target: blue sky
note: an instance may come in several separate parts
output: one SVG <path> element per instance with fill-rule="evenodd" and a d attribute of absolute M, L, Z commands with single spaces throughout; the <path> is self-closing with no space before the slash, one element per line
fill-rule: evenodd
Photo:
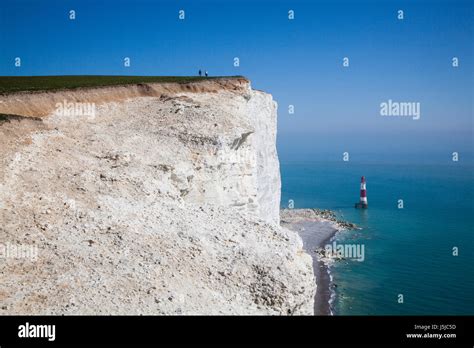
<path fill-rule="evenodd" d="M 469 152 L 473 147 L 473 30 L 474 6 L 472 1 L 447 0 L 443 1 L 263 1 L 131 0 L 127 1 L 57 0 L 3 0 L 0 4 L 0 75 L 120 74 L 125 75 L 195 75 L 199 68 L 207 69 L 211 75 L 243 75 L 252 80 L 252 87 L 270 92 L 279 104 L 279 152 L 284 159 L 297 154 L 338 156 L 343 150 L 362 155 L 370 153 L 416 153 L 422 156 L 428 152 L 443 156 L 454 151 Z M 406 118 L 384 118 L 379 115 L 380 103 L 388 100 L 421 102 L 421 117 L 417 121 Z M 22 68 L 14 67 L 14 57 L 22 57 Z M 123 57 L 131 57 L 131 68 L 123 67 Z M 451 57 L 459 57 L 459 68 L 452 68 Z M 342 67 L 342 57 L 350 57 L 350 67 Z M 76 10 L 76 18 L 73 22 L 68 17 L 69 10 Z M 240 57 L 240 68 L 233 67 L 233 57 Z M 295 115 L 288 115 L 288 104 L 295 105 Z M 178 12 L 185 9 L 186 20 L 178 20 Z M 398 9 L 404 10 L 404 21 L 397 20 Z M 295 10 L 295 19 L 290 21 L 287 16 L 290 9 Z"/>

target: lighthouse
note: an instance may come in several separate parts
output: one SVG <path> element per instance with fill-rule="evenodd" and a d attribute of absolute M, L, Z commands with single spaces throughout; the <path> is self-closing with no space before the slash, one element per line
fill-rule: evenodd
<path fill-rule="evenodd" d="M 355 204 L 355 208 L 362 208 L 364 209 L 368 207 L 366 189 L 366 181 L 364 176 L 361 177 L 360 190 L 360 200 L 359 202 Z"/>

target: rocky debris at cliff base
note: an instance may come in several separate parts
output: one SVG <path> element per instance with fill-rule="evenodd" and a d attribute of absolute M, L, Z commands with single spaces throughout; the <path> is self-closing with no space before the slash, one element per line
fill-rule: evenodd
<path fill-rule="evenodd" d="M 333 223 L 334 227 L 340 230 L 347 230 L 360 229 L 356 224 L 349 222 L 343 220 L 337 219 L 335 212 L 329 210 L 325 210 L 313 208 L 311 209 L 282 209 L 280 212 L 280 218 L 282 222 L 293 223 L 298 222 L 315 220 L 316 221 L 328 221 Z"/>
<path fill-rule="evenodd" d="M 346 259 L 337 253 L 334 253 L 330 252 L 324 248 L 316 248 L 315 252 L 317 259 L 322 262 L 327 266 L 331 266 L 334 262 L 341 261 L 345 260 Z"/>

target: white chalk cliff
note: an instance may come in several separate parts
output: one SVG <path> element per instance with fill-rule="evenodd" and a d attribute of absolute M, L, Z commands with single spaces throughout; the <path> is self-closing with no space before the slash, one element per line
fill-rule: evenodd
<path fill-rule="evenodd" d="M 15 115 L 0 123 L 0 245 L 35 245 L 38 249 L 38 259 L 7 257 L 0 264 L 0 314 L 312 314 L 315 288 L 311 257 L 302 250 L 302 242 L 296 233 L 279 226 L 280 183 L 279 164 L 276 149 L 277 107 L 270 94 L 253 90 L 246 79 L 217 79 L 185 84 L 150 84 L 36 93 L 20 93 L 0 97 L 0 114 Z M 96 116 L 53 114 L 56 103 L 65 101 L 96 103 Z"/>

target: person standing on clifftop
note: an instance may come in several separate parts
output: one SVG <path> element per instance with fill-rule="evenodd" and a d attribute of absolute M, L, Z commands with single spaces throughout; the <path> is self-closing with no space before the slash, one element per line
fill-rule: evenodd
<path fill-rule="evenodd" d="M 205 76 L 208 77 L 208 71 L 206 69 L 205 74 Z"/>
<path fill-rule="evenodd" d="M 200 68 L 199 72 L 199 76 L 202 76 L 202 72 Z"/>

